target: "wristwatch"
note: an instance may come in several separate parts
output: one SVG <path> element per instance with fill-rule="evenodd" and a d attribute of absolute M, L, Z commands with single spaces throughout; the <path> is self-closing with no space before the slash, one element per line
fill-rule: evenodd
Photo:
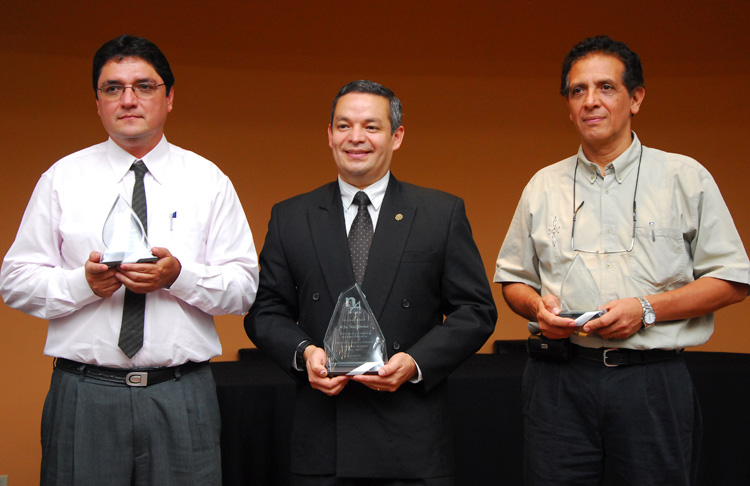
<path fill-rule="evenodd" d="M 305 350 L 308 346 L 314 343 L 310 340 L 304 340 L 300 342 L 296 349 L 295 357 L 296 361 L 297 369 L 300 370 L 306 370 L 306 361 L 304 355 Z"/>
<path fill-rule="evenodd" d="M 649 302 L 643 297 L 638 297 L 638 299 L 641 304 L 642 308 L 642 321 L 644 329 L 648 329 L 655 324 L 656 317 L 653 309 Z"/>

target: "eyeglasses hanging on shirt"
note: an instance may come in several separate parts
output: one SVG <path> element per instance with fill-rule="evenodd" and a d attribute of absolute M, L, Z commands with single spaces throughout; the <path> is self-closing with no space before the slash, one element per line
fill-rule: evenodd
<path fill-rule="evenodd" d="M 632 205 L 632 216 L 633 222 L 631 243 L 629 247 L 621 250 L 586 250 L 577 248 L 575 241 L 575 233 L 577 217 L 579 212 L 584 205 L 585 201 L 583 201 L 578 205 L 576 205 L 576 191 L 577 171 L 579 159 L 576 162 L 574 172 L 573 203 L 573 215 L 571 241 L 572 250 L 577 252 L 599 254 L 610 254 L 631 252 L 634 248 L 636 232 L 637 213 L 636 204 L 636 198 L 643 151 L 642 145 L 641 147 L 638 164 L 635 186 Z"/>

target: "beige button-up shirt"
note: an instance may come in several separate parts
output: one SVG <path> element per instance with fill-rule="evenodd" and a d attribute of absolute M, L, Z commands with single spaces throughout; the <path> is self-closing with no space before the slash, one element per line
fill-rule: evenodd
<path fill-rule="evenodd" d="M 605 177 L 596 165 L 587 160 L 581 148 L 576 155 L 540 170 L 525 187 L 497 260 L 494 282 L 520 282 L 529 285 L 544 295 L 551 294 L 564 299 L 586 285 L 580 278 L 580 268 L 571 272 L 571 278 L 565 278 L 578 255 L 588 269 L 599 293 L 590 297 L 596 305 L 623 298 L 643 296 L 679 288 L 698 278 L 708 276 L 741 283 L 750 283 L 750 263 L 730 214 L 710 173 L 696 161 L 688 157 L 644 147 L 633 132 L 633 142 L 627 150 L 605 168 Z M 605 340 L 595 335 L 570 337 L 574 343 L 589 347 L 616 347 L 638 349 L 673 349 L 704 344 L 713 332 L 713 313 L 696 318 L 659 323 L 648 329 L 643 329 L 625 340 Z M 575 224 L 575 251 L 572 240 L 574 207 L 579 208 Z M 634 198 L 636 206 L 635 239 L 633 235 Z M 563 280 L 567 289 L 561 294 Z"/>

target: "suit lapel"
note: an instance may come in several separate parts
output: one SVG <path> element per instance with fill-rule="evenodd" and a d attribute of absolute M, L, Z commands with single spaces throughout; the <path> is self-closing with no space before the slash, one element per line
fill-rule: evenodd
<path fill-rule="evenodd" d="M 403 186 L 391 175 L 385 197 L 378 218 L 376 230 L 373 238 L 363 285 L 363 290 L 370 306 L 377 319 L 380 319 L 385 303 L 390 292 L 397 273 L 403 251 L 413 223 L 416 212 L 416 207 L 405 202 L 401 191 Z"/>
<path fill-rule="evenodd" d="M 308 212 L 308 221 L 315 251 L 317 255 L 323 276 L 334 304 L 338 298 L 339 294 L 354 283 L 354 279 L 349 254 L 341 197 L 337 182 L 328 185 L 322 194 L 319 204 L 310 208 Z"/>

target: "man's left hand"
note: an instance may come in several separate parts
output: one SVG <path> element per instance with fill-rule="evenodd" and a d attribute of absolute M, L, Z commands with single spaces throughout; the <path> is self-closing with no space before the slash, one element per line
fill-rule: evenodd
<path fill-rule="evenodd" d="M 150 250 L 159 259 L 153 263 L 133 263 L 121 264 L 116 275 L 117 279 L 121 281 L 123 285 L 132 291 L 138 293 L 148 293 L 153 292 L 162 288 L 168 288 L 172 285 L 179 275 L 181 270 L 181 265 L 178 259 L 173 256 L 166 248 L 155 247 Z"/>
<path fill-rule="evenodd" d="M 640 330 L 642 326 L 642 307 L 639 301 L 635 298 L 627 298 L 609 302 L 601 308 L 607 311 L 602 317 L 589 321 L 583 327 L 583 331 L 596 333 L 604 339 L 615 340 L 625 339 L 631 336 Z"/>
<path fill-rule="evenodd" d="M 392 392 L 397 390 L 402 384 L 411 379 L 417 374 L 417 365 L 409 354 L 401 352 L 391 357 L 388 363 L 378 370 L 378 375 L 357 375 L 350 378 L 354 381 L 357 381 L 374 390 Z"/>

